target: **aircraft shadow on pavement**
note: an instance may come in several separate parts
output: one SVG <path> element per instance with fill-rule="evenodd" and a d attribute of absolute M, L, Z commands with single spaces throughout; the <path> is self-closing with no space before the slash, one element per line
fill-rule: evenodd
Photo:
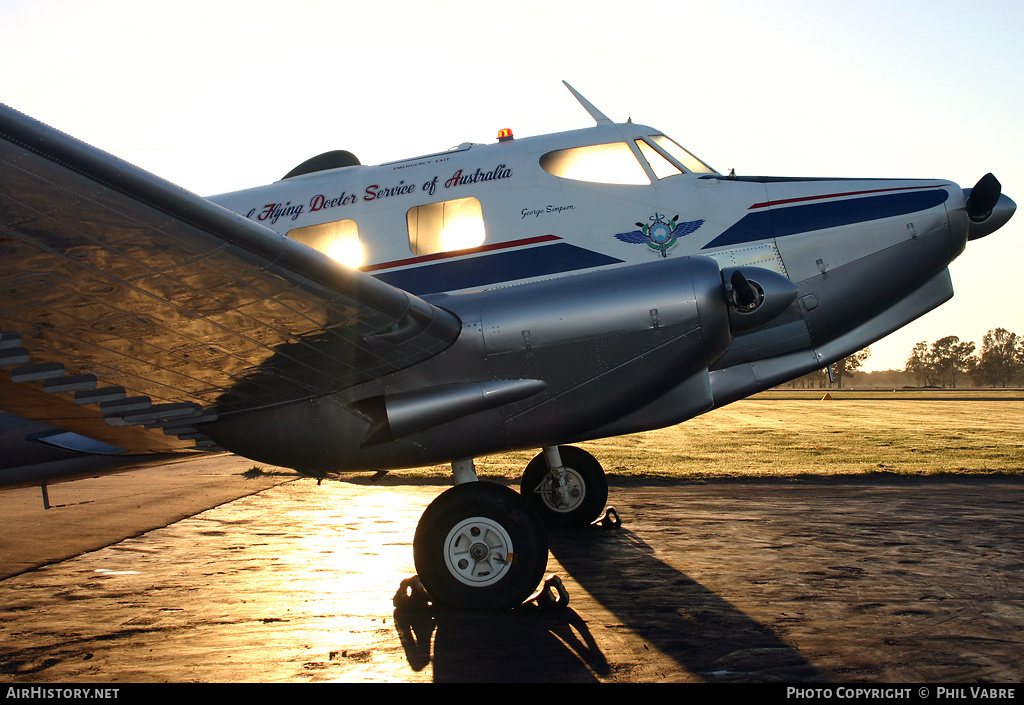
<path fill-rule="evenodd" d="M 400 610 L 395 612 L 395 624 L 411 668 L 419 672 L 432 663 L 434 682 L 596 682 L 609 672 L 609 666 L 583 619 L 572 608 L 545 610 L 527 605 L 512 611 L 449 610 L 445 609 Z"/>
<path fill-rule="evenodd" d="M 589 529 L 551 531 L 550 550 L 570 576 L 619 620 L 622 627 L 678 663 L 679 668 L 699 679 L 717 681 L 826 681 L 830 679 L 774 633 L 707 588 L 656 557 L 652 548 L 631 531 L 621 528 L 612 532 Z M 614 670 L 584 618 L 572 608 L 548 610 L 528 605 L 509 612 L 429 608 L 395 610 L 395 624 L 410 667 L 419 672 L 432 663 L 435 682 L 595 682 Z M 635 666 L 638 658 L 620 655 Z"/>
<path fill-rule="evenodd" d="M 605 532 L 592 528 L 552 531 L 549 538 L 551 552 L 575 581 L 622 622 L 624 627 L 677 662 L 682 669 L 703 679 L 718 681 L 826 681 L 830 678 L 818 670 L 797 651 L 771 631 L 701 584 L 656 557 L 654 550 L 634 533 L 624 528 Z"/>

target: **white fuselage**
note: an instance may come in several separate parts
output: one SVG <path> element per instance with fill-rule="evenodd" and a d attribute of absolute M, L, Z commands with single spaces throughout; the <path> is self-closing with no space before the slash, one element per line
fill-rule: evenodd
<path fill-rule="evenodd" d="M 308 466 L 397 467 L 495 451 L 633 432 L 672 424 L 822 367 L 860 349 L 951 297 L 947 265 L 963 249 L 968 231 L 961 188 L 942 181 L 803 179 L 723 176 L 711 170 L 652 128 L 631 124 L 605 124 L 595 128 L 484 145 L 464 145 L 450 151 L 376 166 L 353 166 L 292 177 L 267 186 L 213 197 L 214 202 L 340 259 L 457 315 L 464 328 L 458 342 L 441 356 L 396 375 L 275 416 L 275 426 L 299 426 L 343 406 L 353 412 L 350 430 Z M 731 308 L 727 323 L 722 288 L 735 268 L 741 268 L 782 305 L 754 326 Z M 534 389 L 530 380 L 542 380 L 548 388 L 530 398 L 449 421 L 486 387 L 504 380 L 517 389 Z M 363 438 L 364 419 L 387 418 L 395 441 L 372 430 L 355 450 L 351 438 Z M 220 423 L 220 441 L 249 438 L 241 420 L 234 429 Z M 267 445 L 267 453 L 297 453 L 283 434 Z M 670 331 L 677 347 L 658 352 Z M 665 313 L 686 306 L 670 325 Z"/>

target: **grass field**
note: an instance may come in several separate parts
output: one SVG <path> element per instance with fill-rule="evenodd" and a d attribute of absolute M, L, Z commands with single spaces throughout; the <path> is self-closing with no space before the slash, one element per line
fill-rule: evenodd
<path fill-rule="evenodd" d="M 610 477 L 712 478 L 766 476 L 897 474 L 904 475 L 1024 475 L 1024 392 L 984 390 L 973 391 L 939 390 L 920 392 L 831 392 L 833 400 L 822 400 L 822 390 L 771 391 L 729 405 L 675 427 L 579 444 L 600 459 Z M 485 477 L 517 478 L 536 451 L 522 451 L 476 459 L 478 472 Z M 408 472 L 432 475 L 450 475 L 447 465 Z"/>

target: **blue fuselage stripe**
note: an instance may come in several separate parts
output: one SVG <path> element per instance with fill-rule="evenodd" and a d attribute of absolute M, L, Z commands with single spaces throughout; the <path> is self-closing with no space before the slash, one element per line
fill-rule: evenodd
<path fill-rule="evenodd" d="M 621 260 L 596 252 L 565 243 L 559 243 L 540 247 L 532 247 L 463 259 L 445 261 L 400 270 L 373 274 L 376 278 L 413 294 L 419 295 L 491 285 L 506 282 L 620 263 Z"/>
<path fill-rule="evenodd" d="M 943 189 L 876 196 L 763 210 L 746 215 L 703 248 L 707 249 L 733 245 L 881 219 L 926 210 L 944 203 L 948 197 L 948 192 Z"/>

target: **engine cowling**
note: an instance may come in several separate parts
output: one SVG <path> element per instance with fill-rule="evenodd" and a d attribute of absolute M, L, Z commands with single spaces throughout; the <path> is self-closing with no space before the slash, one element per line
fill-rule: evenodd
<path fill-rule="evenodd" d="M 410 435 L 479 411 L 496 411 L 511 442 L 534 445 L 546 439 L 564 438 L 610 423 L 695 375 L 707 375 L 707 368 L 729 348 L 733 334 L 764 324 L 787 308 L 796 296 L 796 286 L 780 274 L 756 267 L 731 268 L 723 272 L 710 257 L 693 256 L 560 278 L 522 286 L 440 298 L 432 302 L 457 314 L 463 322 L 463 334 L 452 355 L 466 355 L 466 365 L 458 366 L 461 377 L 450 373 L 419 390 L 399 391 L 354 404 L 352 408 L 372 422 L 364 446 Z M 502 384 L 502 395 L 482 393 L 483 386 Z M 502 374 L 502 380 L 480 380 L 481 371 Z M 699 407 L 711 401 L 694 394 L 691 402 Z M 482 352 L 483 366 L 476 364 Z"/>

